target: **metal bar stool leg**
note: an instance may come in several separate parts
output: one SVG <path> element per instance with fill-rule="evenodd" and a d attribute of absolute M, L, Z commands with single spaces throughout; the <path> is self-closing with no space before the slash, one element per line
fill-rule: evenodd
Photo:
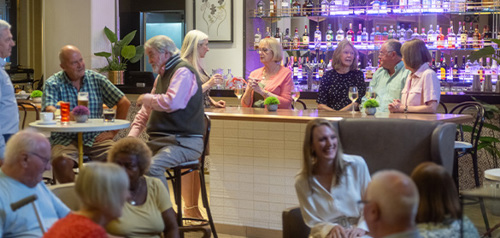
<path fill-rule="evenodd" d="M 214 238 L 216 238 L 218 237 L 216 231 L 210 208 L 208 199 L 208 195 L 206 187 L 204 172 L 200 170 L 199 173 L 200 178 L 201 190 L 202 194 L 201 195 L 203 204 L 206 210 L 208 219 Z"/>

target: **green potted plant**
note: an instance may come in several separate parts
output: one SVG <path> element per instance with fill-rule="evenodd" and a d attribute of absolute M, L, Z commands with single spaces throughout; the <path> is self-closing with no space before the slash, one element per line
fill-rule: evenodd
<path fill-rule="evenodd" d="M 74 108 L 72 112 L 74 118 L 77 123 L 83 123 L 87 121 L 90 114 L 90 113 L 89 109 L 85 106 L 79 105 Z"/>
<path fill-rule="evenodd" d="M 368 115 L 374 115 L 376 112 L 376 108 L 379 107 L 379 104 L 377 100 L 373 99 L 369 99 L 364 103 L 365 113 Z"/>
<path fill-rule="evenodd" d="M 36 103 L 41 103 L 41 99 L 43 94 L 43 92 L 39 90 L 34 90 L 31 94 L 32 101 Z"/>
<path fill-rule="evenodd" d="M 264 105 L 266 105 L 268 111 L 276 111 L 278 108 L 278 104 L 279 106 L 280 102 L 276 97 L 270 96 L 272 97 L 267 97 L 264 102 Z"/>
<path fill-rule="evenodd" d="M 100 56 L 106 58 L 108 65 L 104 67 L 99 69 L 100 72 L 108 72 L 108 76 L 109 80 L 115 84 L 123 84 L 123 73 L 126 68 L 128 62 L 134 63 L 140 60 L 144 53 L 144 49 L 142 45 L 138 46 L 129 45 L 135 36 L 136 30 L 133 31 L 126 35 L 122 40 L 118 40 L 117 35 L 112 31 L 109 28 L 105 27 L 104 32 L 107 38 L 111 44 L 111 52 L 98 52 L 93 54 L 96 56 Z"/>

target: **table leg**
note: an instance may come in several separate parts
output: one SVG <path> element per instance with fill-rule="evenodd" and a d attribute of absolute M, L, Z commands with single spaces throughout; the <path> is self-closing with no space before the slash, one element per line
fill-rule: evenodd
<path fill-rule="evenodd" d="M 83 166 L 83 134 L 82 132 L 78 132 L 78 143 L 79 159 L 79 165 L 78 163 L 79 170 L 81 170 Z"/>

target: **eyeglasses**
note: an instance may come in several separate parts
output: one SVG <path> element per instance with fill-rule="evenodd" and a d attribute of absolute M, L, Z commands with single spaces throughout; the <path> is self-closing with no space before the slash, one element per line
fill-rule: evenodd
<path fill-rule="evenodd" d="M 46 158 L 36 153 L 32 152 L 25 152 L 27 153 L 35 156 L 41 159 L 41 161 L 45 164 L 47 164 L 50 160 L 50 158 Z"/>
<path fill-rule="evenodd" d="M 266 53 L 267 54 L 270 50 L 271 52 L 271 49 L 265 48 L 259 48 L 258 52 L 259 50 L 259 52 Z"/>
<path fill-rule="evenodd" d="M 389 54 L 390 52 L 394 52 L 393 51 L 389 51 L 385 52 L 381 51 L 380 50 L 379 55 L 382 56 Z"/>

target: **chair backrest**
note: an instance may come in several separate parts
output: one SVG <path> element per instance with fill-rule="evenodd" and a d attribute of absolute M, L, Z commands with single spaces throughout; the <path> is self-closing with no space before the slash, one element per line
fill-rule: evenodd
<path fill-rule="evenodd" d="M 480 103 L 472 101 L 464 102 L 457 105 L 451 109 L 450 114 L 470 114 L 473 116 L 473 120 L 472 127 L 470 126 L 460 124 L 458 127 L 458 136 L 457 140 L 469 142 L 473 145 L 474 150 L 478 149 L 477 148 L 478 144 L 485 118 L 485 109 Z M 464 135 L 468 133 L 470 131 L 470 138 L 466 138 Z"/>
<path fill-rule="evenodd" d="M 24 115 L 21 123 L 21 129 L 24 129 L 28 112 L 31 111 L 35 111 L 36 115 L 36 120 L 39 120 L 40 118 L 40 113 L 36 105 L 30 102 L 18 102 L 18 108 L 21 109 L 22 109 Z"/>
<path fill-rule="evenodd" d="M 302 106 L 304 110 L 308 108 L 307 107 L 306 105 L 302 100 L 298 99 L 295 104 L 296 106 L 297 103 L 302 105 Z M 295 109 L 294 104 L 292 104 L 292 109 Z"/>
<path fill-rule="evenodd" d="M 209 141 L 211 126 L 211 121 L 208 115 L 206 114 L 204 114 L 204 123 L 205 129 L 203 137 L 204 146 L 203 151 L 200 158 L 201 170 L 201 172 L 204 172 L 205 158 L 206 155 L 209 149 Z"/>
<path fill-rule="evenodd" d="M 441 101 L 440 100 L 439 104 L 442 109 L 444 113 L 444 114 L 448 114 L 448 110 L 446 105 Z M 438 110 L 439 112 L 439 108 L 438 106 Z"/>
<path fill-rule="evenodd" d="M 453 168 L 453 152 L 456 127 L 454 123 L 433 122 L 402 119 L 346 119 L 336 122 L 340 137 L 344 153 L 358 155 L 362 156 L 365 160 L 371 174 L 384 169 L 395 169 L 403 172 L 409 175 L 416 166 L 425 161 L 431 161 L 444 166 L 451 175 Z"/>
<path fill-rule="evenodd" d="M 285 210 L 282 213 L 283 238 L 307 238 L 310 232 L 310 228 L 306 225 L 304 221 L 299 207 L 293 207 Z"/>
<path fill-rule="evenodd" d="M 79 199 L 74 188 L 75 183 L 68 183 L 64 184 L 60 184 L 52 186 L 49 187 L 56 196 L 69 208 L 73 211 L 74 211 L 78 210 L 80 205 L 79 200 Z"/>

